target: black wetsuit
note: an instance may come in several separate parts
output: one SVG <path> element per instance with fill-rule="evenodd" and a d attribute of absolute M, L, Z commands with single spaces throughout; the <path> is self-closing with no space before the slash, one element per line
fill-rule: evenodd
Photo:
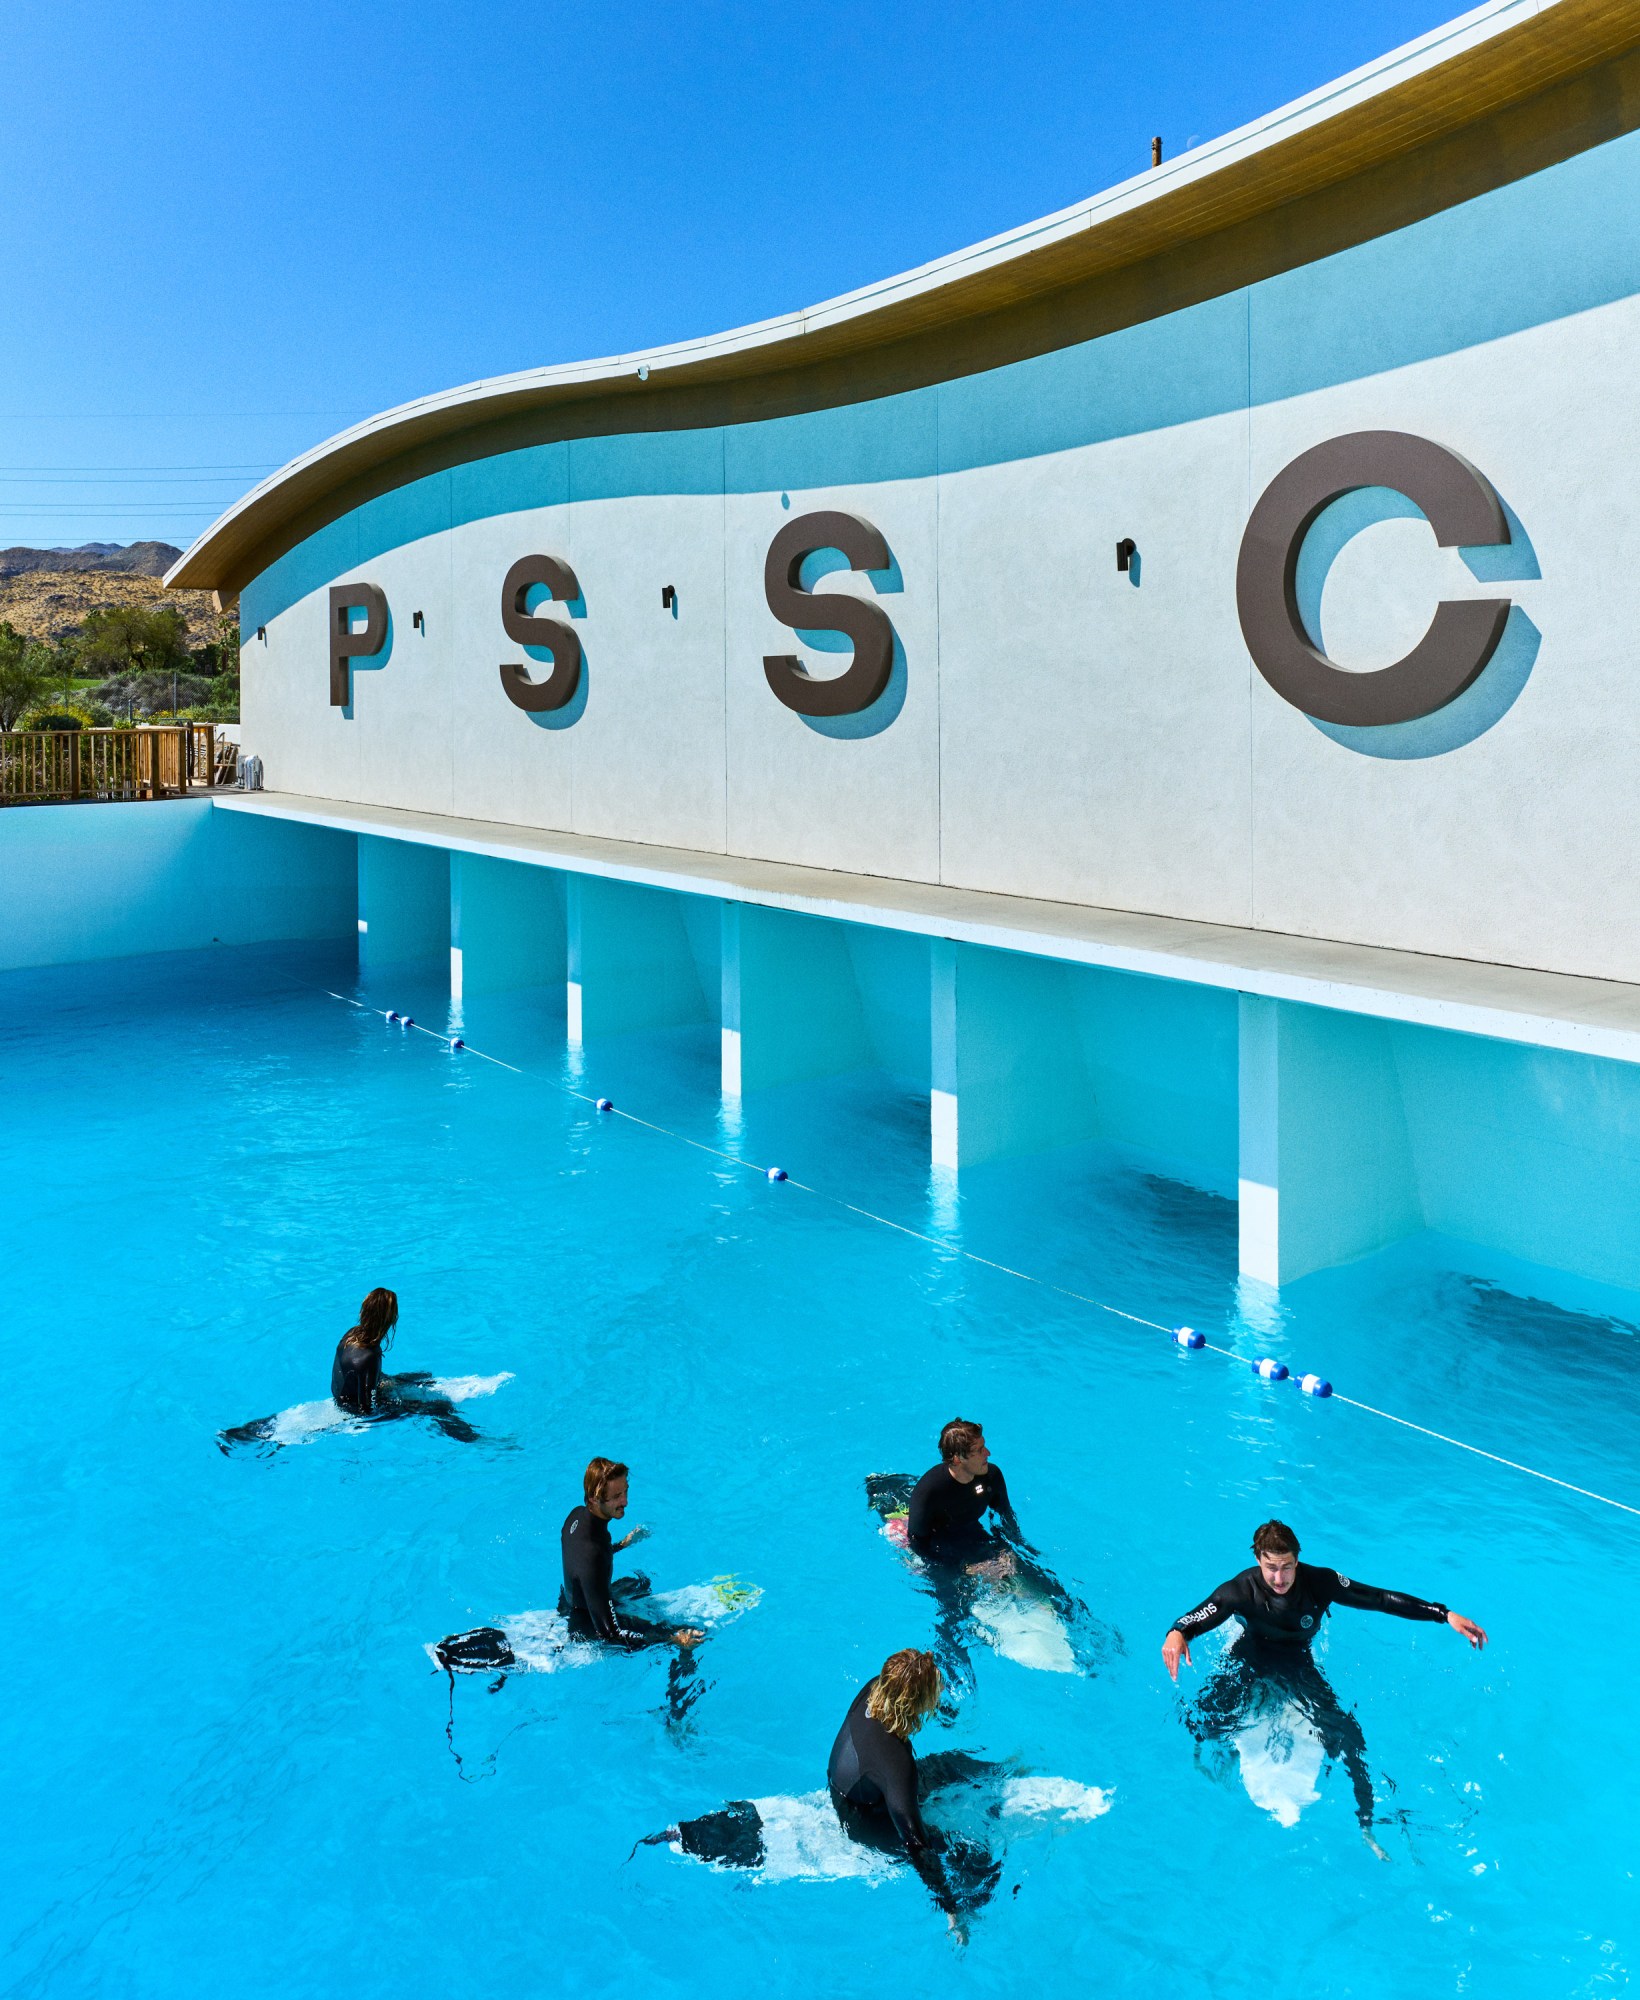
<path fill-rule="evenodd" d="M 908 1742 L 868 1715 L 867 1704 L 877 1684 L 875 1676 L 854 1698 L 831 1750 L 827 1775 L 829 1787 L 838 1804 L 888 1816 L 899 1844 L 913 1853 L 929 1845 L 929 1837 L 919 1812 L 917 1762 Z"/>
<path fill-rule="evenodd" d="M 924 1474 L 910 1495 L 907 1524 L 907 1541 L 919 1553 L 956 1553 L 986 1544 L 993 1539 L 981 1525 L 986 1511 L 992 1511 L 1004 1528 L 1017 1533 L 1017 1524 L 1002 1471 L 993 1461 L 984 1473 L 970 1483 L 957 1480 L 943 1463 Z"/>
<path fill-rule="evenodd" d="M 576 1507 L 565 1520 L 561 1532 L 563 1580 L 559 1609 L 577 1635 L 619 1642 L 623 1636 L 616 1622 L 610 1599 L 613 1547 L 609 1525 L 584 1505 Z"/>
<path fill-rule="evenodd" d="M 1273 1592 L 1264 1581 L 1261 1570 L 1256 1564 L 1220 1586 L 1208 1599 L 1175 1621 L 1174 1626 L 1187 1640 L 1218 1627 L 1233 1615 L 1241 1619 L 1249 1636 L 1261 1645 L 1311 1645 L 1332 1604 L 1382 1612 L 1415 1621 L 1446 1623 L 1448 1607 L 1355 1581 L 1334 1570 L 1300 1563 L 1292 1588 L 1284 1596 Z"/>
<path fill-rule="evenodd" d="M 639 1594 L 625 1578 L 612 1585 L 613 1545 L 609 1525 L 584 1505 L 573 1509 L 561 1529 L 563 1585 L 558 1606 L 575 1638 L 604 1640 L 630 1649 L 674 1643 L 678 1628 L 625 1615 L 617 1619 L 612 1600 Z M 685 1678 L 693 1664 L 688 1652 L 677 1664 Z"/>
<path fill-rule="evenodd" d="M 1204 1602 L 1175 1621 L 1174 1629 L 1190 1640 L 1218 1627 L 1233 1615 L 1243 1620 L 1244 1631 L 1227 1651 L 1221 1667 L 1186 1717 L 1197 1741 L 1208 1742 L 1233 1736 L 1273 1702 L 1291 1702 L 1312 1723 L 1327 1755 L 1344 1763 L 1350 1777 L 1360 1823 L 1369 1828 L 1376 1813 L 1364 1735 L 1355 1716 L 1343 1708 L 1310 1650 L 1331 1605 L 1339 1604 L 1431 1623 L 1446 1621 L 1446 1607 L 1357 1582 L 1329 1569 L 1299 1563 L 1293 1588 L 1284 1596 L 1270 1591 L 1256 1565 L 1225 1583 Z"/>
<path fill-rule="evenodd" d="M 381 1369 L 380 1347 L 351 1344 L 345 1335 L 335 1352 L 331 1380 L 331 1396 L 341 1408 L 354 1415 L 370 1415 L 374 1410 Z"/>
<path fill-rule="evenodd" d="M 925 1825 L 919 1807 L 919 1767 L 909 1744 L 867 1714 L 867 1703 L 877 1683 L 875 1676 L 854 1698 L 834 1743 L 828 1764 L 828 1786 L 842 1826 L 853 1840 L 881 1851 L 905 1855 L 940 1907 L 962 1930 L 967 1920 L 994 1892 L 1001 1875 L 1001 1862 L 970 1841 L 946 1837 Z M 984 1769 L 957 1753 L 948 1753 L 953 1777 Z"/>

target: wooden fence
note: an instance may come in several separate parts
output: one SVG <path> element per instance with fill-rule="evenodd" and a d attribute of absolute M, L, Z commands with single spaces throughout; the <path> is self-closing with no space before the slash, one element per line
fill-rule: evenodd
<path fill-rule="evenodd" d="M 0 805 L 77 800 L 136 800 L 179 796 L 217 782 L 216 732 L 211 724 L 186 723 L 121 730 L 107 729 L 0 733 Z"/>

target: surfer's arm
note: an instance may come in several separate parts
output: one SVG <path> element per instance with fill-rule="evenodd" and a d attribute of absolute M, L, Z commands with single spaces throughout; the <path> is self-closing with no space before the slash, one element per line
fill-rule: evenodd
<path fill-rule="evenodd" d="M 616 1620 L 611 1602 L 609 1565 L 600 1558 L 600 1552 L 589 1537 L 566 1537 L 564 1561 L 566 1604 L 573 1605 L 579 1601 L 598 1639 L 625 1645 L 627 1641 Z"/>
<path fill-rule="evenodd" d="M 1006 1481 L 1000 1469 L 993 1464 L 989 1469 L 986 1479 L 987 1497 L 991 1510 L 1009 1538 L 1017 1542 L 1022 1540 L 1019 1525 L 1008 1490 Z"/>
<path fill-rule="evenodd" d="M 1392 1590 L 1384 1589 L 1347 1578 L 1335 1572 L 1329 1572 L 1328 1594 L 1332 1602 L 1354 1608 L 1380 1612 L 1406 1619 L 1423 1622 L 1446 1623 L 1450 1614 L 1446 1606 Z"/>
<path fill-rule="evenodd" d="M 1223 1585 L 1199 1605 L 1176 1620 L 1164 1640 L 1163 1657 L 1171 1678 L 1177 1681 L 1179 1660 L 1192 1665 L 1189 1642 L 1219 1627 L 1240 1609 L 1237 1586 L 1240 1580 L 1236 1579 Z"/>
<path fill-rule="evenodd" d="M 884 1804 L 898 1837 L 913 1860 L 923 1853 L 933 1853 L 938 1845 L 922 1819 L 918 1802 L 916 1764 L 907 1749 L 901 1766 L 899 1758 L 895 1760 L 900 1767 L 880 1772 L 877 1777 L 883 1793 Z"/>
<path fill-rule="evenodd" d="M 1485 1646 L 1487 1635 L 1474 1621 L 1440 1603 L 1373 1586 L 1343 1577 L 1333 1571 L 1330 1592 L 1333 1602 L 1351 1607 L 1376 1611 L 1414 1621 L 1446 1624 L 1461 1634 L 1477 1650 Z"/>
<path fill-rule="evenodd" d="M 935 1520 L 926 1481 L 920 1480 L 910 1494 L 904 1515 L 906 1540 L 914 1546 L 931 1543 L 936 1534 L 938 1525 Z"/>

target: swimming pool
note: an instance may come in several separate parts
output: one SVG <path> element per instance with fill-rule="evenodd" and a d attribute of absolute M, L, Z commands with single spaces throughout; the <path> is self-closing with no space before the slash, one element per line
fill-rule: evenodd
<path fill-rule="evenodd" d="M 964 1248 L 1226 1343 L 1320 1369 L 1351 1394 L 1633 1502 L 1639 1305 L 1428 1239 L 1271 1297 L 1237 1287 L 1233 1206 L 1082 1146 L 930 1183 L 925 1105 L 874 1074 L 768 1091 L 725 1122 L 712 1027 L 625 1036 L 565 1058 L 561 1004 L 538 994 L 467 1007 L 461 1032 L 529 1075 L 450 1052 L 326 994 L 355 991 L 351 962 L 317 947 L 252 947 L 3 976 L 12 1698 L 6 1708 L 15 1854 L 5 1882 L 3 1990 L 21 1995 L 568 1993 L 881 1995 L 959 1976 L 988 1990 L 1241 1995 L 1606 1995 L 1629 1990 L 1638 1923 L 1620 1651 L 1640 1577 L 1640 1522 L 1331 1402 L 1322 1404 L 960 1255 Z M 1043 1558 L 1113 1634 L 1091 1674 L 1036 1671 L 983 1649 L 956 1721 L 920 1737 L 1107 1792 L 1102 1817 L 1016 1816 L 999 1829 L 1002 1881 L 961 1954 L 914 1877 L 770 1880 L 704 1869 L 640 1838 L 728 1800 L 812 1793 L 849 1696 L 892 1648 L 927 1641 L 932 1606 L 864 1503 L 867 1473 L 925 1468 L 942 1420 L 979 1416 Z M 1254 1748 L 1199 1759 L 1157 1650 L 1170 1619 L 1243 1564 L 1250 1527 L 1271 1513 L 1293 1521 L 1311 1559 L 1451 1602 L 1490 1628 L 1483 1657 L 1443 1629 L 1335 1613 L 1323 1665 L 1364 1729 L 1388 1827 L 1381 1862 L 1358 1837 L 1344 1772 L 1259 1774 Z M 646 1656 L 451 1688 L 422 1650 L 441 1634 L 554 1602 L 559 1527 L 594 1451 L 627 1458 L 648 1543 L 625 1560 L 670 1587 L 732 1576 L 763 1594 L 702 1649 L 699 1700 L 669 1719 L 664 1663 Z M 390 1366 L 512 1380 L 462 1407 L 482 1437 L 464 1446 L 417 1422 L 326 1432 L 270 1455 L 218 1450 L 221 1428 L 323 1396 L 333 1343 L 369 1284 L 394 1284 L 404 1310 Z M 790 1172 L 917 1235 L 591 1108 L 565 1080 L 693 1139 Z M 406 975 L 390 1001 L 442 1026 L 447 1003 Z"/>

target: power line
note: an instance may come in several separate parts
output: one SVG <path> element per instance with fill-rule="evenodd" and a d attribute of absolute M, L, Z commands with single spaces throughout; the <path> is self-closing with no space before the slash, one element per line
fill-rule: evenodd
<path fill-rule="evenodd" d="M 340 418 L 358 421 L 375 412 L 352 410 L 343 411 L 298 410 L 294 411 L 126 412 L 0 412 L 0 422 L 40 421 L 141 421 L 186 422 L 252 419 L 329 419 Z"/>
<path fill-rule="evenodd" d="M 48 466 L 24 465 L 0 466 L 0 474 L 48 475 L 53 474 L 144 474 L 203 473 L 233 474 L 277 470 L 281 461 L 264 463 L 195 465 L 173 464 L 150 466 L 96 466 L 92 465 Z"/>
<path fill-rule="evenodd" d="M 148 486 L 209 483 L 236 484 L 249 475 L 211 474 L 180 475 L 168 474 L 105 477 L 87 474 L 56 475 L 39 473 L 31 474 L 0 473 L 0 485 L 52 487 L 75 484 L 103 486 Z"/>
<path fill-rule="evenodd" d="M 25 521 L 43 519 L 67 522 L 74 520 L 120 519 L 141 521 L 152 520 L 166 520 L 182 523 L 189 521 L 210 521 L 217 517 L 212 511 L 182 513 L 176 510 L 157 508 L 150 509 L 120 508 L 94 509 L 36 509 L 0 508 L 0 518 Z"/>

